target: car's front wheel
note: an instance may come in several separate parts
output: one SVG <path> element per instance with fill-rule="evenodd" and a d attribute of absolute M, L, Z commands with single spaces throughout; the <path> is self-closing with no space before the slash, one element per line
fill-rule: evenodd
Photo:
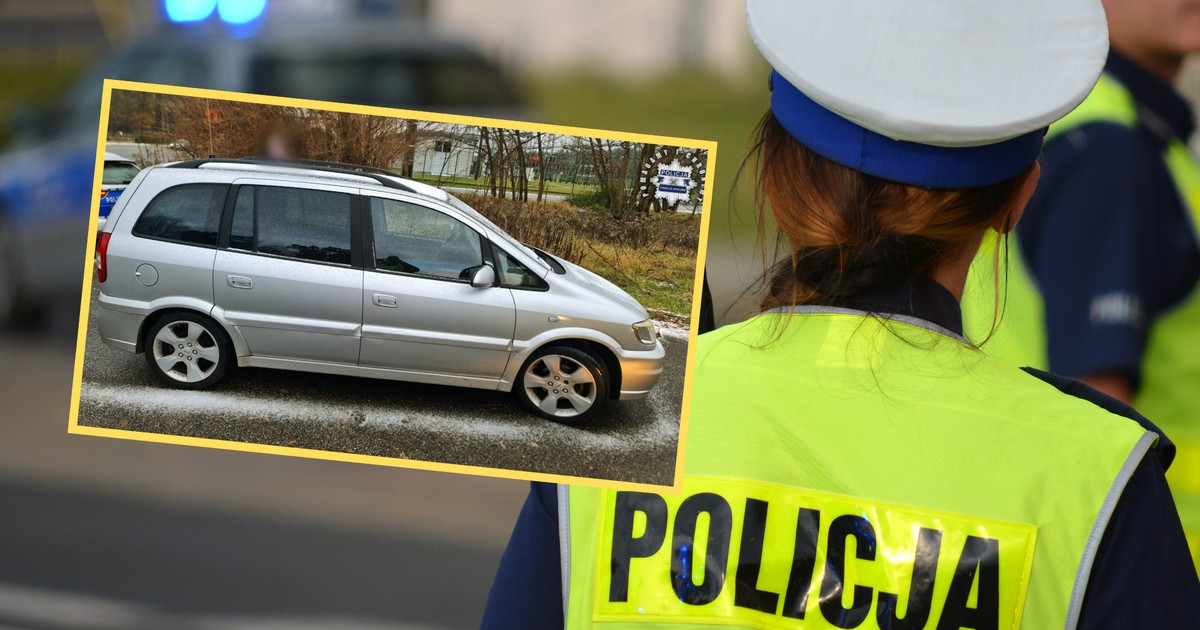
<path fill-rule="evenodd" d="M 147 329 L 144 345 L 147 364 L 161 381 L 174 387 L 186 389 L 204 389 L 216 384 L 225 375 L 232 359 L 232 345 L 225 333 L 216 322 L 202 315 L 188 312 L 179 312 L 162 315 Z"/>
<path fill-rule="evenodd" d="M 609 396 L 609 379 L 603 361 L 589 352 L 570 346 L 551 346 L 539 350 L 524 364 L 514 391 L 524 405 L 534 413 L 546 419 L 565 424 L 580 424 L 594 416 L 603 406 Z"/>

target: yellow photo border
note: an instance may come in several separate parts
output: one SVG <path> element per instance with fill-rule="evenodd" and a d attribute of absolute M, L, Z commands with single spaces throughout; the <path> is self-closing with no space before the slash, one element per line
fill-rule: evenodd
<path fill-rule="evenodd" d="M 98 222 L 99 198 L 92 194 L 82 288 L 68 432 L 74 434 L 335 461 L 529 481 L 570 484 L 621 490 L 649 490 L 679 494 L 682 482 L 704 270 L 711 213 L 712 187 L 718 143 L 710 141 L 537 123 L 528 123 L 462 115 L 443 114 L 374 106 L 368 106 L 106 79 L 103 88 L 92 191 L 97 190 L 102 180 L 112 90 L 120 90 L 302 108 L 480 126 L 706 149 L 708 153 L 701 211 L 701 221 L 679 431 L 673 483 L 669 486 L 453 464 L 344 453 L 314 449 L 277 446 L 207 438 L 199 438 L 79 425 L 78 421 L 86 340 L 88 326 Z"/>

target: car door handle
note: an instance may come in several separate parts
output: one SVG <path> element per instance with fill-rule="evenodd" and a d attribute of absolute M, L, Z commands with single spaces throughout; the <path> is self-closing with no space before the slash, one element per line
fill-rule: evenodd
<path fill-rule="evenodd" d="M 389 308 L 397 308 L 399 303 L 397 296 L 375 293 L 372 297 L 372 303 L 378 306 Z"/>
<path fill-rule="evenodd" d="M 251 289 L 253 285 L 252 280 L 248 277 L 233 275 L 227 275 L 227 282 L 230 287 L 240 289 Z"/>

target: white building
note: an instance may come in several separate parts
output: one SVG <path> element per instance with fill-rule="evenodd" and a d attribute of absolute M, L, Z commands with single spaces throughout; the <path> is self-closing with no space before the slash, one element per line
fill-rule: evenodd
<path fill-rule="evenodd" d="M 687 64 L 708 67 L 733 76 L 745 69 L 755 53 L 746 30 L 742 0 L 606 0 L 506 0 L 502 2 L 480 2 L 476 0 L 438 0 L 428 5 L 428 19 L 440 30 L 465 37 L 508 65 L 534 70 L 591 67 L 628 76 L 643 73 L 652 76 Z"/>
<path fill-rule="evenodd" d="M 465 142 L 459 139 L 441 137 L 428 139 L 417 143 L 414 159 L 414 174 L 422 174 L 434 177 L 472 177 L 478 175 L 478 151 L 473 141 Z"/>

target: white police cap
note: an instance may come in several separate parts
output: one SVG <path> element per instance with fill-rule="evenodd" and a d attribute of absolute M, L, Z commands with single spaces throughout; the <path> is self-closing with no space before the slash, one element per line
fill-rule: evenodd
<path fill-rule="evenodd" d="M 811 119 L 813 105 L 883 139 L 934 147 L 981 147 L 1000 144 L 1036 133 L 1039 151 L 1041 130 L 1076 107 L 1086 97 L 1102 71 L 1108 51 L 1107 25 L 1100 0 L 746 0 L 746 18 L 755 44 L 774 69 L 773 108 L 785 127 L 807 145 L 825 145 L 837 139 L 819 137 L 812 143 L 804 136 L 833 134 L 828 120 Z M 917 176 L 915 183 L 926 185 L 975 185 L 995 177 L 951 177 L 931 183 Z M 983 160 L 999 177 L 1002 164 L 1012 161 L 992 155 Z M 907 153 L 877 142 L 895 160 Z M 1034 142 L 1025 140 L 1026 153 Z"/>

